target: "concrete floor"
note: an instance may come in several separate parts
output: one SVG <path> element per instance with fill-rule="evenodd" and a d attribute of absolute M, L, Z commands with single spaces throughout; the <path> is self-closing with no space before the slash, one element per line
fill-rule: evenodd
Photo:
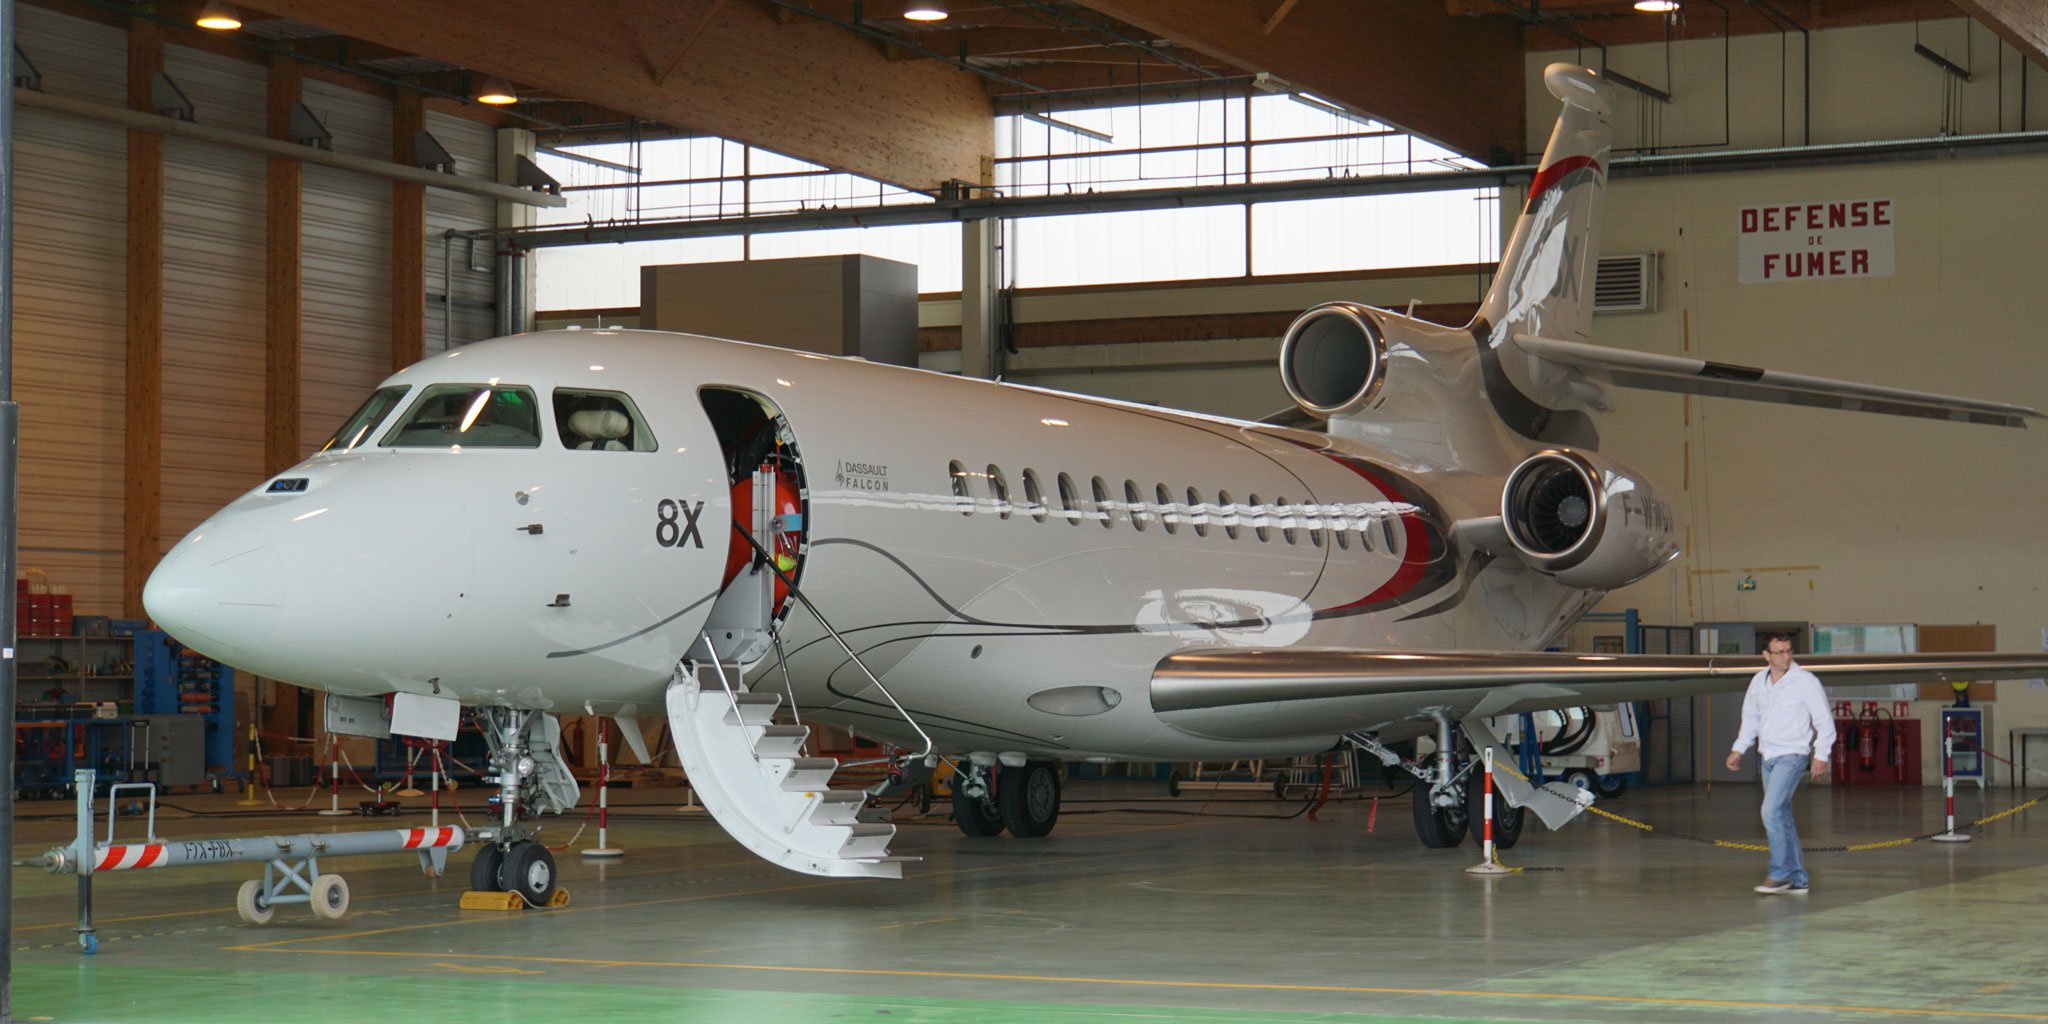
<path fill-rule="evenodd" d="M 825 880 L 781 871 L 752 858 L 701 815 L 676 813 L 673 790 L 621 790 L 611 841 L 628 855 L 604 866 L 559 853 L 571 907 L 509 914 L 458 910 L 470 854 L 433 882 L 401 855 L 326 862 L 350 882 L 354 907 L 338 922 L 285 906 L 268 927 L 245 925 L 232 910 L 235 887 L 258 869 L 234 866 L 130 872 L 95 879 L 100 951 L 83 957 L 73 938 L 75 880 L 17 868 L 12 1012 L 17 1021 L 109 1022 L 574 1020 L 751 1022 L 876 1021 L 2048 1021 L 2048 804 L 1988 824 L 1975 841 L 1812 855 L 1813 892 L 1805 897 L 1752 895 L 1764 857 L 1586 819 L 1557 834 L 1534 832 L 1501 859 L 1528 871 L 1491 880 L 1466 874 L 1476 850 L 1424 851 L 1413 838 L 1406 796 L 1330 805 L 1317 820 L 1280 818 L 1301 805 L 1231 794 L 1134 801 L 1153 794 L 1074 783 L 1056 832 L 1044 841 L 968 840 L 937 816 L 905 823 L 895 851 L 923 856 L 901 882 Z M 1797 799 L 1807 845 L 1840 845 L 1939 830 L 1939 793 L 1807 789 Z M 1755 786 L 1636 790 L 1604 805 L 1669 831 L 1747 842 L 1760 840 Z M 301 816 L 183 818 L 166 809 L 158 833 L 176 839 L 425 824 L 423 812 L 372 821 Z M 22 803 L 17 856 L 31 856 L 67 838 L 66 803 Z M 2019 804 L 2022 794 L 1960 794 L 1958 815 L 1973 818 Z M 233 797 L 179 797 L 177 806 L 230 812 Z M 555 823 L 543 837 L 560 844 L 576 827 Z"/>

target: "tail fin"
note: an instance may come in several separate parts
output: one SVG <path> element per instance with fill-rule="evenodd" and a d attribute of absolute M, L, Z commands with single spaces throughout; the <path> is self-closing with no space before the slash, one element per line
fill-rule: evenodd
<path fill-rule="evenodd" d="M 1564 104 L 1490 289 L 1469 329 L 1478 341 L 1487 395 L 1503 422 L 1528 438 L 1597 447 L 1597 434 L 1585 412 L 1599 410 L 1600 402 L 1574 383 L 1578 374 L 1521 349 L 1514 341 L 1518 334 L 1585 341 L 1590 335 L 1598 224 L 1606 181 L 1612 110 L 1609 88 L 1592 70 L 1561 62 L 1548 67 L 1543 76 L 1549 91 Z"/>
<path fill-rule="evenodd" d="M 1589 339 L 1597 229 L 1609 155 L 1611 104 L 1609 89 L 1590 69 L 1560 62 L 1549 66 L 1543 75 L 1547 88 L 1565 104 L 1529 190 L 1526 205 L 1515 225 L 1493 284 L 1477 314 L 1488 330 L 1487 344 L 1498 349 L 1517 332 L 1569 340 Z"/>

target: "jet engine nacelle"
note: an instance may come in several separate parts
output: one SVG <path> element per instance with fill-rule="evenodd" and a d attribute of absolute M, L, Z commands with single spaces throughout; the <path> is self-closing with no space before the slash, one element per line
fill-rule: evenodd
<path fill-rule="evenodd" d="M 1355 414 L 1371 406 L 1384 388 L 1387 365 L 1387 345 L 1384 331 L 1370 309 L 1360 304 L 1339 301 L 1326 303 L 1308 309 L 1293 321 L 1283 338 L 1279 360 L 1282 383 L 1299 408 L 1322 419 Z"/>
<path fill-rule="evenodd" d="M 1680 550 L 1675 520 L 1670 508 L 1637 473 L 1594 452 L 1555 448 L 1530 455 L 1510 473 L 1503 488 L 1502 523 L 1520 558 L 1534 569 L 1573 587 L 1610 590 L 1638 581 L 1677 556 Z"/>

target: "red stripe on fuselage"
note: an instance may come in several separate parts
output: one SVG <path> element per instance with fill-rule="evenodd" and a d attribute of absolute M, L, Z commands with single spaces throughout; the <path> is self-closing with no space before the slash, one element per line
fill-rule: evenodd
<path fill-rule="evenodd" d="M 1352 602 L 1332 608 L 1320 610 L 1319 614 L 1340 611 L 1397 599 L 1403 596 L 1423 578 L 1430 554 L 1427 533 L 1417 510 L 1401 514 L 1405 544 L 1403 561 L 1392 577 L 1376 590 Z M 1391 484 L 1366 468 L 1326 450 L 1317 452 L 1366 480 L 1386 498 L 1400 500 L 1399 491 Z"/>
<path fill-rule="evenodd" d="M 1594 157 L 1580 155 L 1567 157 L 1539 170 L 1532 180 L 1525 209 L 1533 208 L 1544 193 L 1556 186 L 1568 175 L 1582 168 L 1591 167 L 1598 173 L 1600 169 L 1597 161 Z"/>

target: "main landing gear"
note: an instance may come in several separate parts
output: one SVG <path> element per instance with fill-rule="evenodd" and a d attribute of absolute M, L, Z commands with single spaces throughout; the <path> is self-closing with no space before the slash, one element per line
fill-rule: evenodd
<path fill-rule="evenodd" d="M 1051 833 L 1059 815 L 1062 783 L 1059 763 L 1051 761 L 1027 761 L 1019 765 L 969 763 L 961 765 L 953 780 L 953 819 L 964 835 L 976 838 L 994 837 L 1007 829 L 1016 838 L 1039 838 Z"/>
<path fill-rule="evenodd" d="M 559 753 L 560 726 L 553 715 L 510 708 L 485 708 L 478 710 L 490 749 L 489 766 L 496 774 L 499 787 L 500 824 L 474 833 L 484 842 L 471 866 L 470 887 L 474 894 L 515 893 L 527 906 L 546 906 L 560 901 L 557 868 L 552 852 L 534 838 L 540 829 L 534 820 L 543 812 L 561 813 L 576 806 L 579 789 Z"/>
<path fill-rule="evenodd" d="M 1417 779 L 1412 791 L 1412 812 L 1417 835 L 1426 848 L 1453 848 L 1479 829 L 1483 814 L 1485 780 L 1478 759 L 1470 752 L 1463 733 L 1446 714 L 1437 713 L 1437 750 L 1427 763 L 1408 763 L 1370 737 L 1354 736 L 1350 740 L 1390 765 L 1402 765 Z M 1511 807 L 1496 789 L 1493 804 L 1493 836 L 1496 847 L 1504 849 L 1514 847 L 1523 833 L 1525 808 Z"/>

